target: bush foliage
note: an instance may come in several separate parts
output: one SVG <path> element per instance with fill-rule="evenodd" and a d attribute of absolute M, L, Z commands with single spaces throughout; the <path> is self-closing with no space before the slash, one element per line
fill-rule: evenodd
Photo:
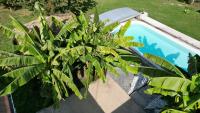
<path fill-rule="evenodd" d="M 21 103 L 25 106 L 27 106 L 26 102 L 29 102 L 29 100 L 20 101 L 19 95 L 23 92 L 29 93 L 23 97 L 26 98 L 30 97 L 30 94 L 39 93 L 23 90 L 29 88 L 33 88 L 33 91 L 39 91 L 41 101 L 36 99 L 30 101 L 39 101 L 37 102 L 30 102 L 35 105 L 29 105 L 29 111 L 35 109 L 35 106 L 44 103 L 40 106 L 49 106 L 44 101 L 52 102 L 54 105 L 58 105 L 61 100 L 65 99 L 71 95 L 74 94 L 81 99 L 87 95 L 87 90 L 91 82 L 100 79 L 106 82 L 106 70 L 116 75 L 120 74 L 114 69 L 120 68 L 126 73 L 130 72 L 136 74 L 138 71 L 137 67 L 132 66 L 139 66 L 138 58 L 125 48 L 134 47 L 132 46 L 139 47 L 144 45 L 132 41 L 133 37 L 124 35 L 126 31 L 131 24 L 131 21 L 127 22 L 124 26 L 121 27 L 119 32 L 115 34 L 109 33 L 120 23 L 115 23 L 106 27 L 101 21 L 100 22 L 97 13 L 92 22 L 87 19 L 82 12 L 77 16 L 67 22 L 63 22 L 53 17 L 50 24 L 43 15 L 42 9 L 38 3 L 35 7 L 40 13 L 40 26 L 34 26 L 33 28 L 29 29 L 19 21 L 12 17 L 12 24 L 15 29 L 14 30 L 0 24 L 0 29 L 2 30 L 6 37 L 12 39 L 14 43 L 13 45 L 15 49 L 12 53 L 6 50 L 0 50 L 0 68 L 2 68 L 6 71 L 0 75 L 0 96 L 4 96 L 13 93 L 17 94 L 13 97 L 18 97 L 18 103 L 17 107 L 21 107 L 18 105 Z M 80 90 L 82 87 L 86 90 L 83 94 Z M 20 113 L 28 113 L 23 111 L 20 111 Z M 38 83 L 34 82 L 35 79 Z"/>
<path fill-rule="evenodd" d="M 160 73 L 160 71 L 156 70 L 154 72 L 151 77 L 149 75 L 150 80 L 148 84 L 150 86 L 149 87 L 146 91 L 146 93 L 151 94 L 157 94 L 162 95 L 162 96 L 167 102 L 167 104 L 163 110 L 162 113 L 198 113 L 200 109 L 200 56 L 198 55 L 189 55 L 188 67 L 188 71 L 183 73 L 181 72 L 184 70 L 181 70 L 175 66 L 164 60 L 159 57 L 153 55 L 147 54 L 143 55 L 154 63 L 158 65 L 164 69 L 165 73 Z M 183 74 L 186 73 L 188 74 Z"/>
<path fill-rule="evenodd" d="M 77 13 L 78 15 L 80 10 L 84 12 L 89 11 L 87 10 L 93 8 L 96 4 L 97 3 L 93 0 L 0 0 L 0 3 L 7 7 L 13 8 L 14 9 L 23 8 L 27 8 L 31 10 L 34 10 L 34 6 L 35 2 L 40 2 L 40 3 L 44 8 L 47 12 L 49 14 L 56 13 L 54 12 L 59 12 L 63 13 L 67 11 L 68 10 L 72 12 L 77 15 Z"/>

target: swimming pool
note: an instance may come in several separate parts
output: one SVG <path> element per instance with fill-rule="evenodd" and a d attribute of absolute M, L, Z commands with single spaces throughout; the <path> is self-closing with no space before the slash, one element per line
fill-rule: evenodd
<path fill-rule="evenodd" d="M 194 48 L 193 48 L 186 44 L 160 31 L 145 23 L 138 21 L 132 21 L 131 25 L 125 34 L 127 36 L 133 36 L 134 38 L 133 40 L 144 44 L 144 47 L 138 48 L 134 48 L 137 50 L 142 54 L 147 53 L 149 53 L 163 58 L 171 63 L 180 67 L 186 70 L 188 65 L 188 57 L 189 53 L 193 54 L 200 54 L 200 51 Z M 120 28 L 116 28 L 114 31 L 114 32 L 119 29 Z"/>

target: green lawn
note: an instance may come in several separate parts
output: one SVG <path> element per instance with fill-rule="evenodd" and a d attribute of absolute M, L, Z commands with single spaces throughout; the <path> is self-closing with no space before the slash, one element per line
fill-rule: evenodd
<path fill-rule="evenodd" d="M 150 17 L 151 17 L 175 29 L 190 36 L 199 40 L 200 40 L 200 13 L 196 11 L 199 10 L 200 10 L 200 3 L 197 3 L 193 5 L 188 5 L 181 2 L 178 2 L 178 0 L 97 0 L 98 4 L 98 10 L 101 12 L 107 11 L 115 8 L 124 7 L 128 7 L 141 11 L 145 11 L 149 13 Z M 185 10 L 187 10 L 187 13 L 185 13 Z"/>

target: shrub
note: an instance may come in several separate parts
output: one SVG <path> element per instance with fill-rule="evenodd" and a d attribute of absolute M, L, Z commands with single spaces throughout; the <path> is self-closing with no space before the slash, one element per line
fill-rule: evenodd
<path fill-rule="evenodd" d="M 163 98 L 167 101 L 168 105 L 163 109 L 162 113 L 197 113 L 199 112 L 200 104 L 200 56 L 198 55 L 193 55 L 195 56 L 189 55 L 189 57 L 188 74 L 185 75 L 185 74 L 180 71 L 177 67 L 171 64 L 167 61 L 163 60 L 159 57 L 152 55 L 146 54 L 145 57 L 149 59 L 156 64 L 157 64 L 164 69 L 164 73 L 160 73 L 160 71 L 156 70 L 154 72 L 153 76 L 148 77 L 150 78 L 149 84 L 148 82 L 149 87 L 146 91 L 146 93 L 151 94 L 157 94 L 162 95 Z M 188 76 L 189 73 L 190 76 Z"/>
<path fill-rule="evenodd" d="M 12 17 L 12 22 L 15 29 L 13 30 L 4 26 L 0 26 L 0 27 L 5 33 L 6 37 L 15 39 L 15 52 L 10 52 L 3 50 L 0 51 L 0 56 L 2 56 L 0 60 L 0 67 L 6 68 L 7 73 L 2 74 L 0 77 L 1 84 L 0 85 L 0 96 L 4 96 L 14 92 L 18 92 L 20 88 L 26 85 L 30 85 L 31 81 L 34 80 L 38 81 L 39 86 L 33 86 L 41 92 L 40 96 L 44 98 L 49 98 L 46 100 L 52 100 L 55 105 L 62 99 L 64 99 L 73 94 L 74 94 L 81 99 L 85 96 L 78 90 L 83 87 L 86 89 L 85 95 L 87 94 L 87 90 L 90 83 L 99 78 L 106 82 L 106 70 L 116 75 L 119 75 L 115 69 L 116 67 L 120 68 L 125 72 L 137 73 L 137 68 L 132 67 L 138 65 L 136 62 L 130 62 L 132 61 L 136 61 L 137 57 L 130 53 L 126 48 L 134 46 L 141 46 L 143 45 L 132 41 L 132 37 L 124 37 L 125 32 L 131 23 L 129 22 L 122 26 L 119 32 L 115 34 L 110 33 L 114 27 L 118 26 L 118 22 L 108 26 L 104 26 L 103 22 L 100 22 L 97 14 L 92 22 L 86 19 L 83 13 L 71 20 L 65 23 L 53 18 L 51 24 L 48 23 L 42 13 L 40 12 L 40 26 L 35 26 L 31 29 L 29 29 L 16 19 Z M 37 3 L 36 8 L 41 11 L 41 9 Z M 34 107 L 35 105 L 26 104 L 29 105 Z"/>
<path fill-rule="evenodd" d="M 34 3 L 38 1 L 39 1 L 41 5 L 43 5 L 44 8 L 47 12 L 47 14 L 51 14 L 56 12 L 60 12 L 63 13 L 67 11 L 68 10 L 72 12 L 77 15 L 79 15 L 79 11 L 85 12 L 94 7 L 95 7 L 96 3 L 94 0 L 1 0 L 0 3 L 1 3 L 7 7 L 10 7 L 14 9 L 21 8 L 29 8 L 27 9 L 33 10 L 34 8 Z"/>

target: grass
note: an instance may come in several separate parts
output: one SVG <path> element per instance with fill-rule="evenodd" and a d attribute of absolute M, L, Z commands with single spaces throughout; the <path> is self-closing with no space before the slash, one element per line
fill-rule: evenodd
<path fill-rule="evenodd" d="M 200 40 L 200 13 L 198 12 L 200 9 L 200 3 L 197 3 L 193 5 L 189 5 L 182 2 L 180 2 L 176 0 L 97 0 L 98 4 L 98 9 L 100 13 L 116 8 L 125 7 L 129 7 L 135 9 L 139 11 L 145 11 L 149 13 L 149 16 L 177 30 L 194 38 L 198 40 Z"/>

